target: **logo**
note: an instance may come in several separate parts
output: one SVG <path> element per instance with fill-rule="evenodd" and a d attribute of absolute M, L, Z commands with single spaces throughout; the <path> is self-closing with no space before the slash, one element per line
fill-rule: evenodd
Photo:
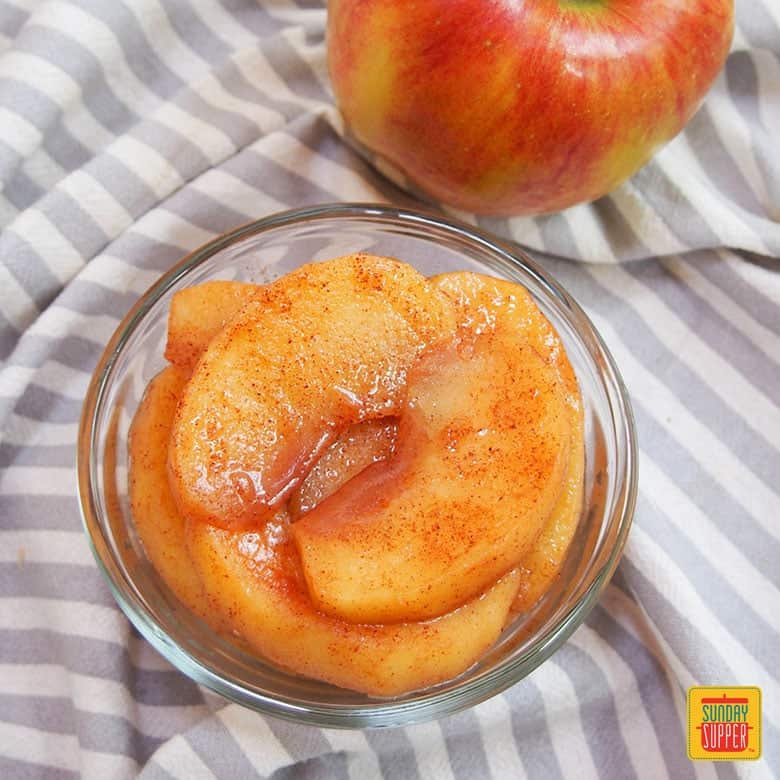
<path fill-rule="evenodd" d="M 693 760 L 755 760 L 761 757 L 761 690 L 757 687 L 710 687 L 689 687 L 688 694 L 688 757 Z"/>

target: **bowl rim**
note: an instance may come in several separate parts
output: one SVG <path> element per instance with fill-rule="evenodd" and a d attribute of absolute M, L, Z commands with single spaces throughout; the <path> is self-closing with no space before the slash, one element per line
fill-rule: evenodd
<path fill-rule="evenodd" d="M 79 502 L 82 524 L 95 559 L 119 607 L 144 638 L 173 665 L 194 680 L 230 700 L 260 712 L 304 724 L 323 727 L 357 728 L 408 725 L 448 715 L 483 701 L 513 685 L 537 667 L 562 645 L 590 613 L 612 576 L 623 553 L 636 506 L 638 482 L 638 449 L 635 422 L 628 392 L 611 353 L 594 325 L 573 297 L 518 246 L 458 220 L 427 211 L 369 203 L 329 203 L 284 211 L 248 222 L 218 236 L 188 253 L 146 290 L 120 322 L 101 355 L 94 370 L 82 407 L 77 440 L 77 473 Z M 127 341 L 156 302 L 187 273 L 225 248 L 250 236 L 291 225 L 331 219 L 378 219 L 442 231 L 497 255 L 512 265 L 521 267 L 544 289 L 587 326 L 604 362 L 599 374 L 605 375 L 613 391 L 608 399 L 614 433 L 622 420 L 625 443 L 625 467 L 612 515 L 619 514 L 614 545 L 585 591 L 545 633 L 535 638 L 522 654 L 449 691 L 418 692 L 412 701 L 370 700 L 365 704 L 302 705 L 294 699 L 283 696 L 276 697 L 248 689 L 210 669 L 209 665 L 184 649 L 158 625 L 144 603 L 125 584 L 127 579 L 116 563 L 99 516 L 94 492 L 98 483 L 95 454 L 98 416 L 114 366 Z M 438 702 L 443 705 L 438 713 L 431 711 Z"/>

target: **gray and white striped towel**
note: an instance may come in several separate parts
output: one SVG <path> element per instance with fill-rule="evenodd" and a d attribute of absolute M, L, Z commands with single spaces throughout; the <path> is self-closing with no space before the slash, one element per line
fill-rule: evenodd
<path fill-rule="evenodd" d="M 780 253 L 780 5 L 777 0 L 743 0 L 733 51 L 707 102 L 684 133 L 611 197 L 547 218 L 479 221 L 533 249 L 588 310 L 614 353 L 633 396 L 641 443 L 641 497 L 625 558 L 599 606 L 563 648 L 529 678 L 479 707 L 434 724 L 380 732 L 329 732 L 263 718 L 213 696 L 171 668 L 130 628 L 103 584 L 81 531 L 75 491 L 74 458 L 77 420 L 91 369 L 123 313 L 157 276 L 190 249 L 241 222 L 292 206 L 338 200 L 412 202 L 343 144 L 324 69 L 324 8 L 307 0 L 0 0 L 0 467 L 0 777 L 204 777 L 567 778 L 764 777 L 780 772 L 780 286 L 776 259 Z M 690 763 L 685 752 L 685 690 L 693 684 L 760 684 L 764 694 L 764 759 L 754 763 Z"/>

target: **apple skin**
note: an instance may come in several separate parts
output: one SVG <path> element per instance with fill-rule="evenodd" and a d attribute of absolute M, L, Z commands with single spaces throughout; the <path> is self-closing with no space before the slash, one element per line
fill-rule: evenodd
<path fill-rule="evenodd" d="M 733 32 L 734 0 L 414 0 L 330 0 L 328 14 L 328 64 L 335 95 L 349 132 L 359 143 L 403 172 L 413 187 L 435 201 L 480 214 L 516 215 L 552 212 L 605 195 L 640 168 L 658 148 L 680 132 L 696 110 L 726 59 Z"/>

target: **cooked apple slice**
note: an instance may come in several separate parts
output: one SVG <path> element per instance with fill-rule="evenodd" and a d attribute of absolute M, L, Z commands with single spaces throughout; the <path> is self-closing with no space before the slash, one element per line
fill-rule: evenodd
<path fill-rule="evenodd" d="M 423 355 L 409 377 L 409 400 L 401 414 L 395 454 L 389 460 L 369 467 L 292 525 L 312 600 L 326 613 L 354 622 L 390 622 L 396 620 L 420 620 L 443 614 L 479 592 L 521 561 L 534 543 L 563 490 L 570 449 L 571 425 L 569 407 L 577 402 L 557 365 L 566 359 L 556 335 L 523 288 L 470 274 L 457 274 L 441 283 L 457 304 L 462 329 L 458 346 L 441 348 Z"/>
<path fill-rule="evenodd" d="M 239 311 L 260 287 L 256 285 L 233 281 L 210 281 L 178 291 L 172 298 L 169 312 L 167 340 L 164 357 L 173 364 L 190 372 L 210 342 Z"/>
<path fill-rule="evenodd" d="M 480 274 L 468 272 L 453 272 L 432 277 L 430 281 L 448 297 L 455 305 L 462 338 L 467 342 L 476 335 L 496 331 L 510 338 L 514 335 L 531 346 L 543 360 L 553 368 L 566 389 L 568 405 L 575 411 L 581 411 L 581 398 L 576 376 L 560 337 L 550 322 L 542 313 L 527 290 L 518 284 Z"/>
<path fill-rule="evenodd" d="M 572 447 L 564 490 L 534 545 L 519 567 L 520 581 L 518 592 L 512 607 L 513 612 L 522 613 L 532 608 L 545 592 L 549 590 L 562 567 L 580 519 L 583 501 L 584 456 L 584 441 L 582 433 L 582 415 L 578 414 L 573 427 L 576 432 L 572 437 Z"/>
<path fill-rule="evenodd" d="M 294 518 L 310 510 L 371 464 L 385 460 L 392 455 L 397 433 L 397 420 L 393 418 L 384 418 L 380 420 L 370 420 L 350 426 L 324 453 L 292 495 L 289 504 L 289 511 Z"/>
<path fill-rule="evenodd" d="M 188 526 L 189 551 L 216 612 L 229 616 L 231 629 L 265 658 L 300 674 L 377 696 L 391 696 L 435 684 L 453 678 L 467 669 L 496 641 L 507 619 L 509 607 L 518 588 L 518 574 L 512 571 L 483 594 L 450 613 L 430 622 L 387 625 L 355 625 L 324 615 L 312 605 L 298 569 L 297 557 L 288 535 L 288 520 L 281 514 L 257 532 L 228 531 L 195 521 Z"/>
<path fill-rule="evenodd" d="M 147 556 L 160 576 L 180 600 L 203 618 L 206 612 L 204 594 L 200 581 L 187 555 L 183 520 L 177 509 L 169 488 L 167 470 L 167 449 L 173 418 L 180 395 L 187 380 L 187 373 L 175 367 L 169 367 L 156 376 L 149 384 L 131 425 L 129 436 L 129 494 L 131 511 L 136 529 Z"/>
<path fill-rule="evenodd" d="M 449 611 L 485 588 L 521 560 L 535 540 L 559 496 L 568 456 L 569 428 L 555 383 L 544 377 L 544 364 L 529 347 L 515 349 L 514 356 L 524 366 L 510 385 L 501 380 L 505 365 L 488 350 L 472 355 L 468 362 L 458 358 L 454 349 L 424 357 L 410 384 L 410 409 L 401 416 L 396 453 L 389 461 L 372 465 L 295 523 L 293 527 L 311 596 L 322 611 L 355 622 L 385 622 L 426 619 Z"/>
<path fill-rule="evenodd" d="M 397 414 L 405 399 L 407 373 L 418 354 L 430 344 L 453 335 L 454 321 L 450 301 L 410 266 L 394 260 L 363 255 L 352 255 L 324 263 L 306 265 L 262 289 L 209 344 L 186 388 L 175 419 L 169 455 L 174 494 L 183 515 L 228 528 L 247 527 L 264 521 L 289 495 L 327 446 L 350 424 Z"/>

